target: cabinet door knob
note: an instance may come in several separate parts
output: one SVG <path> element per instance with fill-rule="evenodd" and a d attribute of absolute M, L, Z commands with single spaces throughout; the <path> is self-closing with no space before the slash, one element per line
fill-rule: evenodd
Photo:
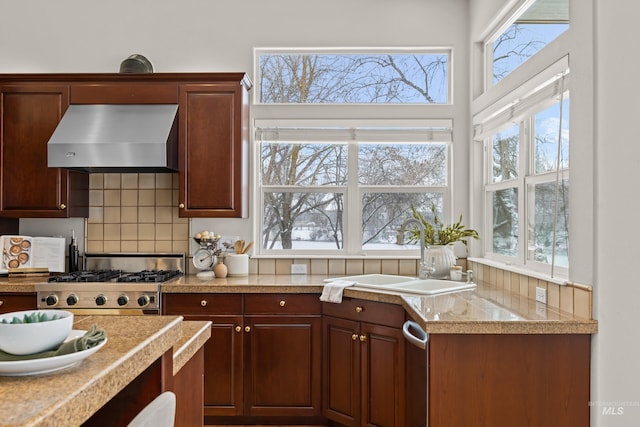
<path fill-rule="evenodd" d="M 367 339 L 366 335 L 360 335 L 359 338 L 361 342 L 365 342 Z"/>
<path fill-rule="evenodd" d="M 251 329 L 250 326 L 245 326 L 244 330 L 246 331 L 244 332 L 248 332 L 246 333 L 250 332 Z"/>
<path fill-rule="evenodd" d="M 358 305 L 355 309 L 356 314 L 357 313 L 361 313 L 364 310 L 363 307 L 359 306 Z"/>
<path fill-rule="evenodd" d="M 281 300 L 279 303 L 280 307 L 285 307 L 286 303 L 286 301 L 285 300 Z"/>
<path fill-rule="evenodd" d="M 358 335 L 357 333 L 353 333 L 351 337 L 353 341 L 356 341 L 358 339 Z"/>
<path fill-rule="evenodd" d="M 0 300 L 0 305 L 1 307 L 4 303 L 4 301 L 2 300 Z"/>
<path fill-rule="evenodd" d="M 200 305 L 203 307 L 207 306 L 207 300 L 203 300 L 205 299 L 201 300 Z"/>
<path fill-rule="evenodd" d="M 66 205 L 63 203 L 64 204 L 60 204 L 60 210 L 62 210 L 66 209 Z"/>
<path fill-rule="evenodd" d="M 238 325 L 235 327 L 235 331 L 237 332 L 241 332 L 242 329 L 240 325 Z"/>
<path fill-rule="evenodd" d="M 177 206 L 181 209 L 184 209 L 185 206 L 184 203 L 181 203 Z"/>

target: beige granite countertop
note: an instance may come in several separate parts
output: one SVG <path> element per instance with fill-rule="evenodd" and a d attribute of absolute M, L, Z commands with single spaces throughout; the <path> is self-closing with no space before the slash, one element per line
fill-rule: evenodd
<path fill-rule="evenodd" d="M 550 334 L 554 333 L 591 334 L 597 332 L 597 321 L 578 317 L 507 291 L 479 283 L 475 290 L 428 296 L 351 287 L 345 289 L 343 296 L 402 305 L 412 319 L 417 322 L 427 333 L 447 333 L 492 334 L 501 333 L 524 334 Z M 163 293 L 322 293 L 323 281 L 328 276 L 316 275 L 255 275 L 255 276 L 214 279 L 200 279 L 195 276 L 186 276 L 162 285 Z"/>
<path fill-rule="evenodd" d="M 176 375 L 180 370 L 206 342 L 211 336 L 211 326 L 212 322 L 208 321 L 183 321 L 182 326 L 182 334 L 180 340 L 174 344 L 173 351 L 173 374 Z"/>
<path fill-rule="evenodd" d="M 46 374 L 19 377 L 13 376 L 0 377 L 0 426 L 28 426 L 53 425 L 68 426 L 79 425 L 93 414 L 163 354 L 181 340 L 183 333 L 182 316 L 75 316 L 74 329 L 87 330 L 94 324 L 106 331 L 108 340 L 104 347 L 77 365 L 63 370 Z M 192 325 L 197 329 L 204 325 Z"/>
<path fill-rule="evenodd" d="M 413 320 L 429 333 L 521 333 L 538 334 L 563 333 L 592 334 L 597 332 L 597 321 L 578 317 L 508 291 L 489 286 L 480 282 L 476 290 L 430 296 L 373 290 L 364 288 L 352 287 L 345 289 L 343 296 L 397 304 L 402 305 Z M 324 275 L 252 275 L 245 277 L 210 279 L 201 279 L 194 275 L 188 275 L 162 285 L 162 292 L 170 293 L 322 293 Z M 0 279 L 0 292 L 34 292 L 33 284 L 23 279 L 13 279 L 9 281 Z"/>

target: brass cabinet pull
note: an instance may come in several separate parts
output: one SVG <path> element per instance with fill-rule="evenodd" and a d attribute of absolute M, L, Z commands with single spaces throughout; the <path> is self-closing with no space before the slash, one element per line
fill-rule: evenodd
<path fill-rule="evenodd" d="M 364 310 L 363 307 L 359 306 L 358 305 L 355 309 L 356 314 L 357 313 L 361 313 Z"/>
<path fill-rule="evenodd" d="M 356 341 L 358 339 L 358 335 L 357 333 L 353 333 L 352 336 L 351 335 L 353 341 Z"/>
<path fill-rule="evenodd" d="M 285 307 L 286 303 L 286 301 L 285 300 L 281 300 L 279 303 L 280 307 Z"/>
<path fill-rule="evenodd" d="M 66 209 L 66 205 L 64 203 L 60 205 L 60 209 L 62 210 Z"/>
<path fill-rule="evenodd" d="M 207 300 L 203 300 L 205 299 L 201 300 L 200 305 L 203 307 L 207 306 Z"/>
<path fill-rule="evenodd" d="M 242 329 L 240 325 L 238 325 L 235 327 L 235 331 L 237 332 L 241 332 Z"/>
<path fill-rule="evenodd" d="M 184 203 L 181 203 L 177 206 L 181 209 L 184 209 L 185 206 Z"/>
<path fill-rule="evenodd" d="M 246 331 L 244 332 L 248 332 L 246 333 L 250 332 L 251 329 L 250 326 L 245 326 L 244 330 Z"/>
<path fill-rule="evenodd" d="M 361 342 L 365 342 L 367 339 L 366 335 L 360 335 L 359 338 Z"/>

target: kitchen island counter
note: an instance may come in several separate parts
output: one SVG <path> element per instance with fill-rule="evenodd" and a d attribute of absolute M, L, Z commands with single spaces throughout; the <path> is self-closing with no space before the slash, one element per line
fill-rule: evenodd
<path fill-rule="evenodd" d="M 174 375 L 185 362 L 185 358 L 201 347 L 210 334 L 209 322 L 183 322 L 182 316 L 75 316 L 73 329 L 88 330 L 94 324 L 105 330 L 108 342 L 98 351 L 74 366 L 60 371 L 37 375 L 0 377 L 0 426 L 29 426 L 52 425 L 78 426 L 88 419 L 165 353 L 173 348 L 175 356 L 173 361 Z"/>

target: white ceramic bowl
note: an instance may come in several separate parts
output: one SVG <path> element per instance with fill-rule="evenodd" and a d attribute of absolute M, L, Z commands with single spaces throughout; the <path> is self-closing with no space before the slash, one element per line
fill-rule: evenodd
<path fill-rule="evenodd" d="M 0 350 L 15 355 L 26 355 L 40 352 L 55 349 L 64 341 L 72 330 L 73 320 L 73 313 L 61 310 L 29 310 L 9 313 L 0 315 Z M 15 317 L 23 320 L 25 315 L 30 315 L 36 312 L 45 314 L 50 318 L 57 316 L 56 320 L 50 320 L 39 322 L 31 323 L 2 323 L 3 318 L 10 322 Z"/>

